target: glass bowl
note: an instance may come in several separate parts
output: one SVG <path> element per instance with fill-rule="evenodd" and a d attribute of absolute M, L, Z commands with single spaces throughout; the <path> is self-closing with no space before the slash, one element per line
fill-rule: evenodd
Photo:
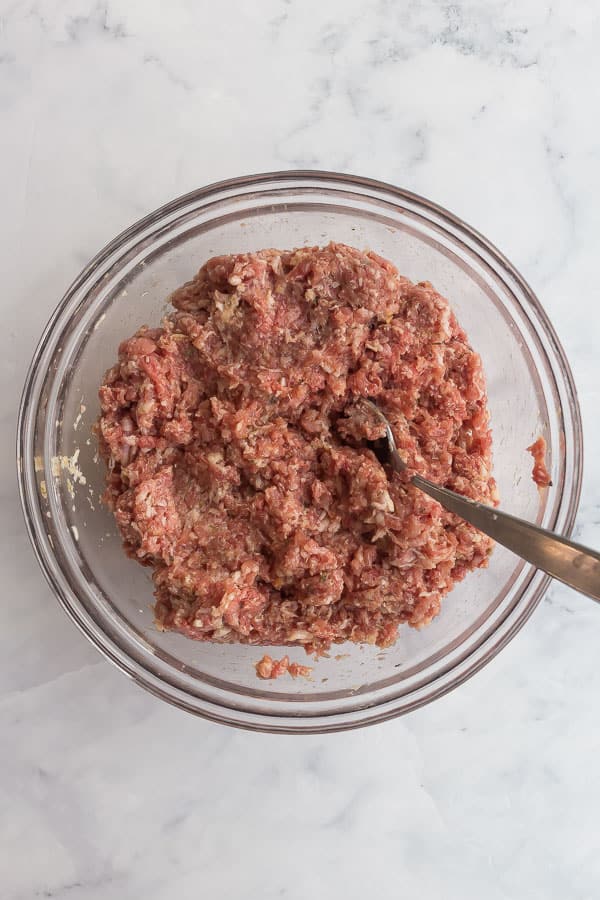
<path fill-rule="evenodd" d="M 261 655 L 261 648 L 204 644 L 154 629 L 149 571 L 125 557 L 111 514 L 99 502 L 104 476 L 91 430 L 98 413 L 97 389 L 105 371 L 115 360 L 119 342 L 144 324 L 158 323 L 166 308 L 165 298 L 213 255 L 271 247 L 286 248 L 337 241 L 373 250 L 394 262 L 412 281 L 429 280 L 449 299 L 485 366 L 494 439 L 494 469 L 504 509 L 567 535 L 571 531 L 579 498 L 582 456 L 580 415 L 571 373 L 555 333 L 535 295 L 514 268 L 486 239 L 442 208 L 409 192 L 365 178 L 311 171 L 257 175 L 218 183 L 173 201 L 123 232 L 95 257 L 74 282 L 52 316 L 35 353 L 24 388 L 18 428 L 18 457 L 22 502 L 31 539 L 40 564 L 59 601 L 88 638 L 125 673 L 154 694 L 186 710 L 217 721 L 258 730 L 296 733 L 333 731 L 381 721 L 423 705 L 462 683 L 505 646 L 535 609 L 550 579 L 498 546 L 487 569 L 471 574 L 446 597 L 440 615 L 424 630 L 401 629 L 396 645 L 384 651 L 372 646 L 343 645 L 315 664 L 312 679 L 258 681 L 253 664 Z M 532 462 L 526 448 L 541 433 L 546 438 L 553 488 L 540 495 L 530 477 Z M 271 656 L 289 654 L 292 660 L 309 663 L 302 648 L 271 648 Z"/>

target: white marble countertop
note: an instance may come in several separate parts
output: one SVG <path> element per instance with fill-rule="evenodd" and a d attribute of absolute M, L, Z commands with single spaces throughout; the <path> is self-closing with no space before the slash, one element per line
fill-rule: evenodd
<path fill-rule="evenodd" d="M 3 900 L 131 900 L 364 898 L 418 897 L 422 900 L 589 900 L 600 896 L 598 840 L 600 724 L 600 607 L 555 585 L 526 627 L 492 664 L 453 694 L 408 717 L 363 731 L 323 737 L 289 738 L 242 733 L 189 717 L 142 692 L 98 656 L 62 613 L 39 572 L 26 538 L 15 485 L 13 437 L 18 395 L 35 342 L 54 305 L 83 264 L 114 234 L 162 202 L 203 184 L 237 174 L 293 167 L 316 167 L 364 174 L 402 185 L 446 205 L 491 238 L 518 266 L 543 299 L 572 363 L 583 410 L 587 463 L 577 536 L 600 547 L 599 309 L 597 275 L 600 226 L 600 20 L 589 0 L 396 0 L 323 0 L 202 3 L 195 0 L 0 0 L 0 302 L 7 345 L 0 360 L 2 431 L 0 665 L 0 894 Z"/>

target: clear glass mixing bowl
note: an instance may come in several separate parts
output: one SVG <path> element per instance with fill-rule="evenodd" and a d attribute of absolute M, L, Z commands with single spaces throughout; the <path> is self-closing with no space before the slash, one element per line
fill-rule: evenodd
<path fill-rule="evenodd" d="M 508 261 L 483 237 L 436 204 L 392 186 L 357 177 L 309 171 L 257 175 L 212 185 L 173 201 L 125 231 L 95 257 L 70 287 L 48 324 L 37 349 L 25 384 L 18 429 L 18 458 L 23 507 L 35 553 L 59 601 L 90 640 L 125 673 L 158 696 L 182 708 L 214 720 L 260 730 L 298 733 L 339 730 L 375 722 L 409 711 L 456 687 L 493 657 L 522 626 L 541 598 L 549 579 L 498 546 L 487 569 L 471 574 L 446 598 L 439 618 L 421 632 L 404 627 L 395 646 L 384 651 L 369 646 L 343 645 L 332 658 L 317 661 L 311 681 L 286 676 L 274 682 L 259 682 L 253 664 L 261 655 L 259 648 L 203 644 L 153 628 L 152 586 L 147 570 L 125 557 L 112 517 L 99 502 L 104 477 L 91 429 L 98 412 L 97 390 L 105 370 L 115 361 L 118 343 L 143 324 L 158 323 L 166 308 L 164 299 L 212 254 L 322 244 L 332 239 L 379 252 L 414 281 L 428 279 L 449 299 L 486 368 L 494 439 L 495 470 L 504 509 L 569 535 L 580 493 L 582 453 L 580 417 L 572 376 L 558 340 L 537 298 Z M 530 478 L 531 459 L 525 449 L 540 432 L 547 438 L 553 489 L 541 496 Z M 288 652 L 293 660 L 309 662 L 301 649 L 271 649 L 271 655 Z"/>

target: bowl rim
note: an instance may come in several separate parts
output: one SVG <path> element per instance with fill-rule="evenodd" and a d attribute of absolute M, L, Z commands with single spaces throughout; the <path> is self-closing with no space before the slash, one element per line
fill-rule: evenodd
<path fill-rule="evenodd" d="M 95 271 L 128 243 L 157 222 L 186 207 L 240 189 L 248 196 L 252 188 L 265 192 L 284 182 L 293 182 L 296 188 L 313 183 L 315 187 L 333 187 L 375 191 L 400 204 L 415 204 L 452 228 L 454 240 L 463 245 L 463 236 L 468 236 L 473 251 L 483 263 L 488 264 L 478 251 L 489 256 L 499 267 L 498 278 L 509 274 L 534 312 L 536 332 L 541 331 L 556 358 L 550 369 L 554 378 L 559 369 L 570 413 L 572 478 L 566 506 L 558 508 L 563 520 L 562 534 L 571 535 L 580 499 L 583 471 L 583 437 L 580 409 L 573 374 L 559 339 L 541 303 L 528 283 L 501 251 L 478 231 L 440 205 L 418 194 L 376 179 L 324 170 L 301 169 L 259 173 L 217 181 L 184 194 L 164 204 L 124 229 L 95 255 L 68 287 L 49 319 L 36 346 L 24 383 L 17 422 L 17 466 L 20 498 L 29 539 L 45 578 L 64 610 L 95 647 L 124 673 L 151 693 L 172 704 L 207 719 L 255 731 L 286 733 L 318 733 L 342 731 L 384 721 L 407 713 L 444 695 L 466 681 L 496 656 L 512 639 L 536 609 L 552 579 L 533 570 L 516 607 L 516 614 L 501 636 L 478 657 L 465 666 L 465 659 L 459 658 L 449 671 L 459 670 L 453 679 L 436 685 L 424 697 L 421 690 L 413 702 L 398 708 L 394 700 L 371 704 L 357 720 L 355 710 L 304 717 L 300 728 L 298 718 L 276 712 L 259 714 L 242 711 L 242 718 L 231 715 L 231 707 L 206 701 L 202 708 L 186 701 L 186 693 L 169 681 L 170 693 L 160 688 L 164 680 L 145 669 L 141 670 L 125 652 L 115 653 L 112 641 L 97 627 L 91 627 L 83 610 L 76 606 L 52 569 L 45 545 L 40 543 L 40 530 L 36 518 L 31 472 L 35 460 L 26 457 L 28 430 L 33 409 L 37 412 L 39 396 L 33 408 L 30 402 L 44 352 L 65 310 Z M 494 629 L 491 635 L 469 649 L 467 661 L 498 632 Z M 527 312 L 521 301 L 515 297 L 519 306 Z M 531 584 L 537 573 L 537 583 Z"/>

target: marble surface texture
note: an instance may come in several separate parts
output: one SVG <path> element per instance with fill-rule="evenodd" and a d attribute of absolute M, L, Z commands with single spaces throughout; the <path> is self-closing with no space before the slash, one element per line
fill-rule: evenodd
<path fill-rule="evenodd" d="M 243 733 L 189 717 L 144 693 L 100 658 L 62 613 L 37 569 L 22 524 L 14 471 L 14 426 L 20 386 L 40 331 L 69 282 L 97 249 L 128 224 L 169 199 L 210 181 L 250 172 L 316 166 L 382 178 L 436 199 L 482 231 L 513 260 L 540 295 L 571 360 L 583 408 L 587 465 L 576 536 L 600 547 L 600 486 L 598 241 L 600 233 L 600 16 L 590 0 L 261 0 L 170 0 L 0 0 L 0 306 L 6 346 L 0 357 L 2 596 L 0 611 L 0 891 L 1 900 L 192 900 L 346 898 L 411 896 L 427 900 L 591 900 L 600 896 L 598 838 L 600 726 L 600 607 L 555 585 L 523 631 L 496 660 L 456 692 L 408 717 L 362 731 L 324 737 L 288 738 Z"/>

